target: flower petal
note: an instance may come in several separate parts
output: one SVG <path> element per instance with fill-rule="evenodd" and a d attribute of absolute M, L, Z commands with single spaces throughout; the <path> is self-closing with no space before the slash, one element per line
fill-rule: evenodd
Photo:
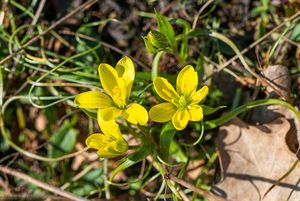
<path fill-rule="evenodd" d="M 108 64 L 103 63 L 99 65 L 98 69 L 100 80 L 101 83 L 106 92 L 111 96 L 113 96 L 115 87 L 119 86 L 118 85 L 118 75 L 116 71 L 113 67 Z"/>
<path fill-rule="evenodd" d="M 199 105 L 192 105 L 194 106 L 190 106 L 190 109 L 189 107 L 188 111 L 190 115 L 190 120 L 193 121 L 199 121 L 203 120 L 203 110 L 201 106 Z"/>
<path fill-rule="evenodd" d="M 113 158 L 118 156 L 119 154 L 120 156 L 120 153 L 110 152 L 104 149 L 101 149 L 97 151 L 98 156 L 101 158 Z"/>
<path fill-rule="evenodd" d="M 99 150 L 100 149 L 104 147 L 105 147 L 108 142 L 108 141 L 105 135 L 98 133 L 94 134 L 93 134 L 88 137 L 85 142 L 88 147 L 91 148 Z"/>
<path fill-rule="evenodd" d="M 120 114 L 121 116 L 122 110 L 119 109 L 115 107 L 108 107 L 110 108 L 98 109 L 98 113 L 97 117 L 99 124 L 103 121 L 110 121 L 115 120 Z"/>
<path fill-rule="evenodd" d="M 167 79 L 160 77 L 156 77 L 154 80 L 154 88 L 158 95 L 165 100 L 171 103 L 172 99 L 176 99 L 180 97 L 179 96 L 172 85 L 169 83 Z"/>
<path fill-rule="evenodd" d="M 172 122 L 174 126 L 177 130 L 183 130 L 186 126 L 187 125 L 189 120 L 190 120 L 190 116 L 189 112 L 185 109 L 181 110 L 181 108 L 179 111 L 178 109 L 172 118 Z"/>
<path fill-rule="evenodd" d="M 149 112 L 150 119 L 156 122 L 161 122 L 159 123 L 170 121 L 175 113 L 177 109 L 176 106 L 171 103 L 162 103 L 157 105 L 156 105 L 151 108 Z"/>
<path fill-rule="evenodd" d="M 209 88 L 207 86 L 203 86 L 202 88 L 191 95 L 191 100 L 189 101 L 191 105 L 192 104 L 196 104 L 202 101 L 207 95 L 209 91 Z"/>
<path fill-rule="evenodd" d="M 108 144 L 107 148 L 106 146 L 107 151 L 111 152 L 112 153 L 118 154 L 118 155 L 123 153 L 127 151 L 128 149 L 128 145 L 126 141 L 122 138 L 121 139 Z"/>
<path fill-rule="evenodd" d="M 103 93 L 99 91 L 87 91 L 89 92 L 85 92 L 81 93 L 75 97 L 75 103 L 79 105 L 80 108 L 92 108 L 90 109 L 97 108 L 104 108 L 111 107 L 113 103 L 110 97 Z"/>
<path fill-rule="evenodd" d="M 128 150 L 128 146 L 127 142 L 123 139 L 119 141 L 115 141 L 108 143 L 106 147 L 102 147 L 104 148 L 98 150 L 97 154 L 102 158 L 113 158 L 127 151 Z"/>
<path fill-rule="evenodd" d="M 127 92 L 126 83 L 124 79 L 122 78 L 118 78 L 118 87 L 115 87 L 113 92 L 112 99 L 114 100 L 115 104 L 122 108 L 126 105 L 126 96 Z"/>
<path fill-rule="evenodd" d="M 146 109 L 142 106 L 136 103 L 134 103 L 130 105 L 123 113 L 124 116 L 127 121 L 135 125 L 139 124 L 140 125 L 146 125 L 148 121 L 148 113 Z"/>
<path fill-rule="evenodd" d="M 111 120 L 113 121 L 101 121 L 100 120 L 99 125 L 103 133 L 107 136 L 108 136 L 109 139 L 117 140 L 121 138 L 122 138 L 121 132 L 119 128 L 119 125 L 114 121 L 116 120 Z"/>
<path fill-rule="evenodd" d="M 180 71 L 177 77 L 176 84 L 176 89 L 178 93 L 179 94 L 181 95 L 182 94 L 186 96 L 188 96 L 192 93 L 196 91 L 198 83 L 198 75 L 193 66 L 189 65 L 187 65 Z"/>
<path fill-rule="evenodd" d="M 123 78 L 126 84 L 126 91 L 127 91 L 126 95 L 126 99 L 128 100 L 130 96 L 131 90 L 133 83 L 135 75 L 135 71 L 133 62 L 132 61 L 129 57 L 125 56 L 120 60 L 119 61 L 116 66 L 115 68 L 116 72 L 117 70 L 118 76 Z"/>
<path fill-rule="evenodd" d="M 89 148 L 93 148 L 98 150 L 98 155 L 103 158 L 112 158 L 117 156 L 127 151 L 128 149 L 128 145 L 126 141 L 122 136 L 118 125 L 115 121 L 111 121 L 109 122 L 101 122 L 100 126 L 104 134 L 93 134 L 86 139 L 86 144 Z"/>

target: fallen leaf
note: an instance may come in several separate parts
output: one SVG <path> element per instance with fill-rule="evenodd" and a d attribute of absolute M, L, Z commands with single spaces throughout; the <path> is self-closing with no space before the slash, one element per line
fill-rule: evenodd
<path fill-rule="evenodd" d="M 289 96 L 291 87 L 291 77 L 289 73 L 289 69 L 285 66 L 281 65 L 275 65 L 271 66 L 268 66 L 268 67 L 263 73 L 267 81 L 268 85 L 266 86 L 266 90 L 272 98 L 273 96 L 278 97 L 276 96 L 282 97 L 286 100 L 289 100 Z"/>
<path fill-rule="evenodd" d="M 297 159 L 294 153 L 289 148 L 286 142 L 286 138 L 290 133 L 289 131 L 291 127 L 289 121 L 284 118 L 279 118 L 269 123 L 258 126 L 252 126 L 236 118 L 221 128 L 217 139 L 217 146 L 220 156 L 220 161 L 223 173 L 223 180 L 216 185 L 214 189 L 215 193 L 222 195 L 229 200 L 236 201 L 281 201 L 285 200 L 292 201 L 299 201 L 300 195 L 300 167 L 299 162 L 295 169 L 268 193 L 264 196 L 267 191 L 279 178 L 285 174 Z M 298 140 L 295 136 L 294 140 Z"/>

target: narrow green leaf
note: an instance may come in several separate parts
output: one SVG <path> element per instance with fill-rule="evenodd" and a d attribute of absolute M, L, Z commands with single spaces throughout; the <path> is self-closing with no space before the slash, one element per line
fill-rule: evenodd
<path fill-rule="evenodd" d="M 264 100 L 260 100 L 252 101 L 234 109 L 228 113 L 224 115 L 219 118 L 212 120 L 203 122 L 205 123 L 205 129 L 213 129 L 227 122 L 235 117 L 241 113 L 254 108 L 257 107 L 265 105 L 280 105 L 285 107 L 292 111 L 298 119 L 299 121 L 300 119 L 300 114 L 298 110 L 296 109 L 290 104 L 284 101 L 277 99 L 262 99 Z"/>
<path fill-rule="evenodd" d="M 164 16 L 160 15 L 160 13 L 156 12 L 156 16 L 158 24 L 159 30 L 159 31 L 165 35 L 169 41 L 173 49 L 173 50 L 177 51 L 177 44 L 173 27 L 172 26 L 170 23 Z"/>
<path fill-rule="evenodd" d="M 200 36 L 208 36 L 212 33 L 207 29 L 202 29 L 204 28 L 199 29 L 201 28 L 197 28 L 193 31 L 189 32 L 187 36 L 188 38 L 192 38 Z"/>
<path fill-rule="evenodd" d="M 294 28 L 291 35 L 290 34 L 290 39 L 294 41 L 299 41 L 300 39 L 300 24 L 297 24 Z"/>
<path fill-rule="evenodd" d="M 152 148 L 150 142 L 149 142 L 145 140 L 141 146 L 137 151 L 126 158 L 120 160 L 123 161 L 113 172 L 110 178 L 110 181 L 112 181 L 115 176 L 120 172 L 143 160 L 144 159 L 152 152 Z"/>
<path fill-rule="evenodd" d="M 173 139 L 170 145 L 170 149 L 169 151 L 172 157 L 173 158 L 175 159 L 177 163 L 183 163 L 181 162 L 186 163 L 188 160 L 188 158 L 185 153 L 181 148 L 178 143 L 174 140 Z"/>
<path fill-rule="evenodd" d="M 3 79 L 2 70 L 2 66 L 0 66 L 0 108 L 2 106 L 3 102 Z"/>
<path fill-rule="evenodd" d="M 97 110 L 93 109 L 82 109 L 83 112 L 89 117 L 93 119 L 97 120 Z"/>
<path fill-rule="evenodd" d="M 168 159 L 170 151 L 170 146 L 175 134 L 176 134 L 177 130 L 174 127 L 172 123 L 173 122 L 170 122 L 166 124 L 165 125 L 162 129 L 162 130 L 160 134 L 160 145 L 162 156 L 164 160 L 168 161 Z"/>
<path fill-rule="evenodd" d="M 170 189 L 172 192 L 174 196 L 177 196 L 172 198 L 176 199 L 177 198 L 181 200 L 181 197 L 179 193 L 178 194 L 178 189 L 169 181 L 171 180 L 167 180 L 167 184 Z"/>
<path fill-rule="evenodd" d="M 216 112 L 217 111 L 223 108 L 226 108 L 226 106 L 219 106 L 215 108 L 205 105 L 201 105 L 201 106 L 203 110 L 203 114 L 205 115 L 209 115 Z"/>

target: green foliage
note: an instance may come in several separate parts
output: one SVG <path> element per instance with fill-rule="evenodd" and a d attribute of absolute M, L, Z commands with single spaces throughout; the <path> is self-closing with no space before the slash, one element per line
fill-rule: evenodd
<path fill-rule="evenodd" d="M 297 24 L 294 28 L 290 36 L 290 39 L 297 42 L 298 41 L 300 40 L 300 24 Z"/>
<path fill-rule="evenodd" d="M 224 91 L 220 85 L 227 85 L 228 77 L 233 76 L 235 83 L 240 78 L 256 79 L 262 68 L 275 64 L 285 64 L 293 75 L 291 97 L 295 97 L 295 105 L 298 99 L 296 78 L 300 71 L 297 48 L 291 48 L 300 38 L 300 27 L 297 19 L 278 30 L 244 55 L 241 51 L 297 11 L 297 6 L 280 4 L 282 8 L 269 0 L 251 1 L 250 12 L 240 21 L 234 18 L 229 9 L 235 9 L 230 3 L 223 1 L 213 1 L 202 11 L 203 5 L 209 1 L 187 2 L 167 2 L 139 2 L 139 6 L 130 1 L 126 8 L 118 2 L 106 7 L 99 1 L 100 6 L 92 6 L 83 14 L 79 13 L 45 34 L 40 34 L 73 8 L 68 7 L 73 3 L 62 1 L 62 5 L 54 8 L 59 10 L 48 15 L 47 10 L 52 4 L 48 1 L 38 20 L 34 23 L 40 1 L 23 1 L 9 0 L 1 13 L 0 36 L 0 55 L 2 59 L 18 50 L 34 37 L 40 38 L 0 66 L 0 126 L 1 130 L 0 143 L 0 163 L 17 169 L 36 179 L 59 188 L 69 181 L 68 192 L 87 198 L 118 198 L 123 196 L 133 200 L 144 200 L 146 195 L 156 200 L 182 200 L 181 192 L 192 200 L 207 201 L 187 187 L 181 186 L 167 177 L 169 173 L 200 188 L 209 191 L 213 182 L 219 179 L 218 152 L 214 143 L 218 127 L 242 113 L 263 105 L 278 104 L 288 108 L 300 118 L 299 112 L 292 105 L 278 99 L 265 99 L 265 87 L 240 82 L 234 96 L 227 98 L 228 88 Z M 177 132 L 171 122 L 161 125 L 150 121 L 144 127 L 127 124 L 121 117 L 117 119 L 124 138 L 129 142 L 129 150 L 118 158 L 106 160 L 95 159 L 96 151 L 92 149 L 84 153 L 70 154 L 83 147 L 87 134 L 100 132 L 97 123 L 97 109 L 79 109 L 73 100 L 75 95 L 90 90 L 100 90 L 97 68 L 100 63 L 115 64 L 124 54 L 130 54 L 135 64 L 136 75 L 130 99 L 134 102 L 142 105 L 148 110 L 161 100 L 153 91 L 152 79 L 162 74 L 174 84 L 178 70 L 188 64 L 194 65 L 199 77 L 199 83 L 208 85 L 210 89 L 208 97 L 202 106 L 204 115 L 211 115 L 200 122 L 190 122 L 184 131 Z M 47 194 L 38 187 L 20 179 L 9 177 L 10 186 L 17 193 L 30 193 L 34 195 Z M 236 54 L 242 63 L 234 62 L 233 68 L 226 69 L 220 80 L 214 77 L 226 61 Z M 193 169 L 202 171 L 193 180 L 188 176 Z M 201 161 L 198 169 L 190 164 Z M 152 26 L 154 17 L 158 27 Z M 171 6 L 162 11 L 162 5 Z M 230 109 L 222 105 L 233 105 Z M 0 200 L 4 190 L 0 189 Z M 143 38 L 138 36 L 147 31 Z M 155 55 L 147 56 L 145 51 Z M 158 11 L 152 12 L 154 6 Z M 90 167 L 97 161 L 97 165 Z M 139 11 L 140 7 L 146 10 Z"/>
<path fill-rule="evenodd" d="M 67 153 L 71 152 L 74 148 L 77 140 L 78 131 L 77 130 L 73 128 L 76 121 L 76 118 L 75 121 L 71 122 L 68 120 L 64 121 L 63 125 L 58 129 L 56 133 L 50 138 L 50 144 L 48 149 L 48 153 L 49 157 L 56 157 L 64 155 Z"/>
<path fill-rule="evenodd" d="M 169 42 L 171 46 L 171 47 L 175 52 L 177 48 L 177 42 L 176 42 L 174 30 L 172 26 L 168 20 L 158 12 L 156 12 L 156 17 L 158 25 L 159 31 L 165 35 Z"/>
<path fill-rule="evenodd" d="M 215 108 L 205 105 L 200 106 L 202 107 L 203 111 L 203 112 L 205 115 L 209 115 L 214 113 L 223 108 L 226 108 L 226 106 L 219 106 Z"/>
<path fill-rule="evenodd" d="M 160 136 L 160 142 L 161 152 L 163 157 L 167 162 L 168 160 L 170 151 L 170 147 L 173 140 L 174 136 L 175 135 L 177 131 L 174 127 L 172 123 L 173 122 L 168 122 L 170 123 L 165 124 L 161 131 Z"/>
<path fill-rule="evenodd" d="M 135 152 L 129 156 L 124 158 L 120 161 L 121 164 L 114 170 L 110 178 L 110 181 L 112 181 L 115 176 L 122 171 L 145 159 L 149 154 L 153 153 L 153 149 L 151 146 L 150 142 L 146 140 L 144 140 L 139 149 Z"/>

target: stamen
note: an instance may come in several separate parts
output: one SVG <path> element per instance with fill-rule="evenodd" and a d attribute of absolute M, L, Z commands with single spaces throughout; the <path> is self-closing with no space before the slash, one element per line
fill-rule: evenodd
<path fill-rule="evenodd" d="M 186 107 L 187 103 L 186 99 L 183 95 L 181 96 L 180 97 L 178 102 L 181 107 Z"/>

